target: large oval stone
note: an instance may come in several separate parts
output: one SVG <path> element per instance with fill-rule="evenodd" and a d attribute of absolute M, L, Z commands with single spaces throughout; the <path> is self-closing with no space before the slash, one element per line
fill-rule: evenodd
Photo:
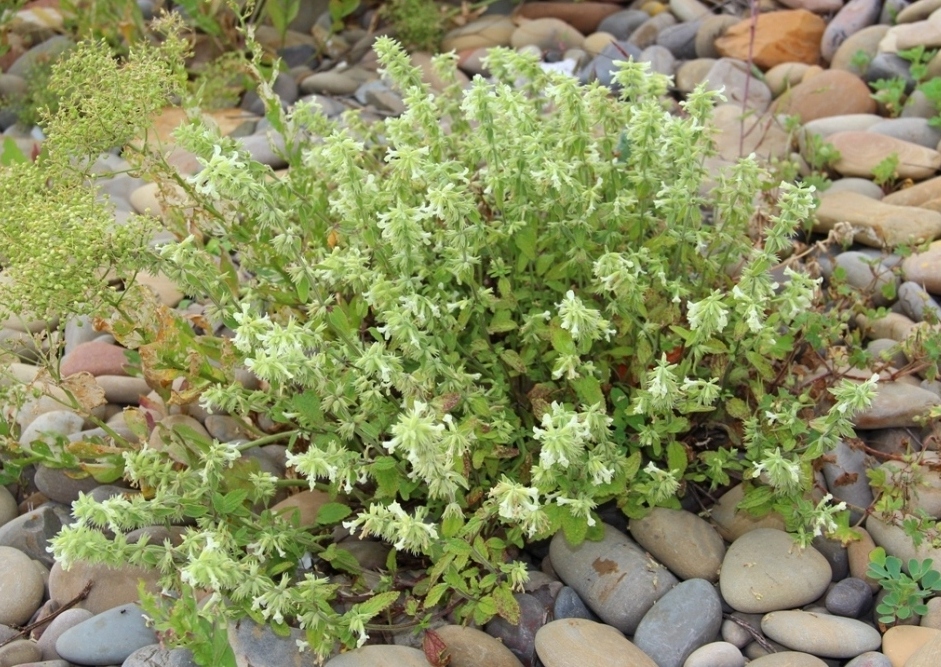
<path fill-rule="evenodd" d="M 781 530 L 762 528 L 745 533 L 729 547 L 720 572 L 720 588 L 723 598 L 736 610 L 748 613 L 763 613 L 802 606 L 817 599 L 823 594 L 831 580 L 832 570 L 827 560 L 813 547 L 800 548 L 791 536 Z"/>
<path fill-rule="evenodd" d="M 631 539 L 605 523 L 603 539 L 597 542 L 587 541 L 576 547 L 567 542 L 562 532 L 556 533 L 550 544 L 550 557 L 554 568 L 561 579 L 576 591 L 589 607 L 604 621 L 626 634 L 633 634 L 644 615 L 663 596 L 678 583 L 676 577 L 650 556 Z"/>
<path fill-rule="evenodd" d="M 562 619 L 548 623 L 539 630 L 535 638 L 536 652 L 545 667 L 579 667 L 588 666 L 621 667 L 659 667 L 653 660 L 615 629 L 609 626 L 584 619 Z"/>
<path fill-rule="evenodd" d="M 875 628 L 859 620 L 833 615 L 802 611 L 789 610 L 770 613 L 764 616 L 761 623 L 762 631 L 771 639 L 789 648 L 827 658 L 852 658 L 865 652 L 878 649 L 881 644 L 881 635 Z"/>
<path fill-rule="evenodd" d="M 655 661 L 659 667 L 681 667 L 692 652 L 717 638 L 722 622 L 722 611 L 719 595 L 711 584 L 703 579 L 690 579 L 679 584 L 660 599 L 641 621 L 633 637 L 634 644 Z"/>
<path fill-rule="evenodd" d="M 632 536 L 640 545 L 681 579 L 703 579 L 716 583 L 726 547 L 719 534 L 707 521 L 688 511 L 663 508 L 654 508 L 647 516 L 630 522 L 629 529 Z"/>

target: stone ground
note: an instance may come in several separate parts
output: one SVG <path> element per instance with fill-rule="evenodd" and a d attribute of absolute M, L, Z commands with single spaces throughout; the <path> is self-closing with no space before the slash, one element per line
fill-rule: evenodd
<path fill-rule="evenodd" d="M 941 182 L 941 130 L 930 123 L 937 109 L 915 82 L 900 52 L 916 47 L 941 48 L 941 0 L 759 0 L 756 23 L 743 3 L 704 4 L 696 0 L 639 0 L 633 4 L 533 2 L 518 9 L 502 1 L 445 36 L 443 48 L 456 51 L 465 76 L 486 75 L 480 58 L 496 45 L 537 52 L 549 66 L 609 83 L 614 60 L 630 55 L 673 77 L 679 95 L 701 83 L 724 90 L 728 102 L 716 108 L 718 168 L 751 151 L 768 161 L 793 160 L 803 175 L 810 173 L 818 136 L 838 148 L 841 158 L 829 166 L 834 184 L 822 194 L 813 229 L 823 235 L 839 223 L 850 223 L 855 244 L 847 251 L 818 257 L 816 268 L 827 278 L 839 266 L 851 284 L 891 312 L 879 321 L 860 321 L 871 347 L 899 368 L 908 364 L 899 344 L 931 327 L 925 322 L 941 314 Z M 870 550 L 879 544 L 891 555 L 941 560 L 941 551 L 913 544 L 900 529 L 863 513 L 874 499 L 865 471 L 881 465 L 891 476 L 911 473 L 897 455 L 921 448 L 928 463 L 912 506 L 941 519 L 941 468 L 935 431 L 917 426 L 915 418 L 941 403 L 941 384 L 910 375 L 881 383 L 875 404 L 855 420 L 862 444 L 843 442 L 820 472 L 817 486 L 852 507 L 863 539 L 846 546 L 819 537 L 807 550 L 797 550 L 774 514 L 759 521 L 736 509 L 742 488 L 730 488 L 707 513 L 660 509 L 630 524 L 616 512 L 605 513 L 605 539 L 573 549 L 560 537 L 526 550 L 532 581 L 518 598 L 523 616 L 517 627 L 498 619 L 480 629 L 443 626 L 436 630 L 452 652 L 451 666 L 640 667 L 813 667 L 933 667 L 941 663 L 941 598 L 931 599 L 925 616 L 886 630 L 875 622 L 874 606 L 884 593 L 865 575 Z M 65 572 L 45 550 L 48 540 L 70 519 L 69 507 L 81 491 L 102 498 L 128 489 L 73 479 L 41 465 L 27 486 L 0 490 L 0 666 L 190 665 L 188 652 L 161 648 L 136 607 L 138 577 L 153 583 L 153 575 L 129 566 L 115 571 L 81 564 Z M 289 69 L 278 78 L 277 91 L 285 105 L 315 95 L 329 116 L 360 107 L 367 117 L 382 118 L 402 111 L 402 100 L 377 76 L 369 13 L 331 37 L 321 7 L 305 2 L 283 48 L 270 28 L 259 28 L 259 39 L 279 51 Z M 122 349 L 77 317 L 67 322 L 63 375 L 87 370 L 105 392 L 109 405 L 101 416 L 118 431 L 125 431 L 121 408 L 144 404 L 163 429 L 182 423 L 226 443 L 244 435 L 237 419 L 189 409 L 184 415 L 165 407 L 142 379 L 127 376 Z M 24 38 L 0 60 L 0 95 L 21 94 L 33 63 L 68 46 L 56 0 L 39 0 L 19 11 L 13 29 Z M 238 108 L 213 112 L 213 118 L 255 157 L 276 169 L 284 167 L 256 96 L 248 94 Z M 229 628 L 239 665 L 314 664 L 287 639 L 245 621 Z M 414 637 L 399 635 L 330 660 L 330 667 L 385 665 L 429 667 Z M 95 433 L 82 418 L 39 398 L 17 415 L 24 443 L 46 430 L 77 440 Z M 105 183 L 119 221 L 132 212 L 162 214 L 154 186 L 125 175 Z M 875 102 L 869 83 L 901 76 L 912 95 L 900 110 Z M 0 128 L 29 154 L 41 140 L 40 132 L 17 123 L 14 111 L 0 107 Z M 368 569 L 381 567 L 389 547 L 377 542 L 346 539 L 342 544 Z M 285 475 L 284 447 L 271 445 L 247 452 L 274 474 Z M 179 307 L 183 296 L 165 276 L 140 276 L 169 307 Z M 88 581 L 96 583 L 85 600 L 29 634 L 15 629 L 46 617 L 78 594 Z M 311 518 L 326 498 L 306 491 L 280 502 Z M 893 153 L 899 158 L 896 179 L 890 188 L 873 183 L 873 168 Z M 158 135 L 165 138 L 183 117 L 170 109 L 154 122 Z M 185 174 L 197 168 L 192 156 L 176 149 L 173 163 Z M 23 323 L 2 322 L 5 341 L 25 338 Z M 15 363 L 7 369 L 20 380 L 33 381 L 37 368 Z M 941 53 L 927 60 L 925 79 L 941 75 Z M 901 257 L 894 247 L 933 241 L 925 250 Z M 434 86 L 427 53 L 411 54 Z M 101 167 L 119 171 L 125 163 L 115 155 L 101 158 Z M 153 528 L 151 538 L 179 539 L 179 533 Z M 783 116 L 797 116 L 798 126 L 790 129 Z M 882 296 L 886 285 L 894 286 L 895 299 Z"/>

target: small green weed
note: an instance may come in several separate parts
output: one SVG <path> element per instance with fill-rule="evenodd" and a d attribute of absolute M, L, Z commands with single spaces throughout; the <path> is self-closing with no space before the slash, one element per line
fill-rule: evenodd
<path fill-rule="evenodd" d="M 876 608 L 881 623 L 891 624 L 908 619 L 915 615 L 924 615 L 927 611 L 925 599 L 941 591 L 941 573 L 933 569 L 933 559 L 920 560 L 909 559 L 907 575 L 903 570 L 903 561 L 895 556 L 888 556 L 881 546 L 870 552 L 870 564 L 867 574 L 870 578 L 875 579 L 888 594 Z"/>

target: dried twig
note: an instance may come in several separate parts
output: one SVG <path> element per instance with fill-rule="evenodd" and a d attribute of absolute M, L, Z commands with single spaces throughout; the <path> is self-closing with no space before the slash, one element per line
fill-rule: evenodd
<path fill-rule="evenodd" d="M 90 580 L 78 594 L 78 595 L 51 614 L 35 622 L 21 628 L 17 633 L 6 640 L 0 643 L 0 648 L 22 637 L 26 637 L 35 629 L 48 623 L 65 611 L 73 607 L 87 597 L 93 585 Z"/>

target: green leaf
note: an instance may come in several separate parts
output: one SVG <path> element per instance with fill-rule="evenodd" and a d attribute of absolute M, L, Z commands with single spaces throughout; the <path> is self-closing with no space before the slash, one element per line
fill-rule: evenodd
<path fill-rule="evenodd" d="M 553 349 L 560 354 L 571 355 L 576 354 L 576 347 L 573 339 L 569 331 L 558 326 L 553 326 L 551 329 L 550 338 Z"/>
<path fill-rule="evenodd" d="M 315 426 L 322 425 L 324 419 L 321 405 L 321 401 L 314 391 L 309 390 L 294 395 L 290 401 L 290 411 L 298 414 L 304 425 Z"/>
<path fill-rule="evenodd" d="M 505 586 L 499 586 L 493 590 L 492 596 L 496 609 L 496 613 L 512 625 L 518 625 L 520 620 L 520 609 L 519 604 L 509 587 Z"/>
<path fill-rule="evenodd" d="M 432 586 L 425 598 L 423 606 L 426 610 L 436 605 L 449 590 L 450 586 L 446 583 L 439 583 Z"/>
<path fill-rule="evenodd" d="M 738 398 L 731 398 L 726 404 L 726 410 L 729 415 L 735 419 L 744 420 L 751 416 L 750 411 L 746 403 L 742 400 Z"/>
<path fill-rule="evenodd" d="M 525 374 L 527 370 L 526 365 L 520 356 L 515 350 L 509 349 L 505 349 L 500 352 L 499 356 L 504 363 L 519 374 Z"/>
<path fill-rule="evenodd" d="M 339 522 L 351 514 L 352 510 L 345 504 L 334 502 L 330 502 L 321 506 L 317 513 L 315 523 L 319 525 L 331 525 Z"/>
<path fill-rule="evenodd" d="M 535 261 L 537 258 L 537 244 L 538 236 L 535 222 L 531 222 L 515 234 L 514 238 L 514 242 L 516 246 L 520 251 L 523 257 L 530 261 Z"/>
<path fill-rule="evenodd" d="M 330 15 L 335 24 L 339 23 L 342 19 L 356 11 L 360 4 L 360 0 L 329 0 L 329 9 Z"/>
<path fill-rule="evenodd" d="M 493 334 L 500 333 L 504 333 L 515 330 L 518 325 L 512 318 L 512 312 L 509 310 L 501 309 L 496 312 L 487 329 L 488 333 Z"/>
<path fill-rule="evenodd" d="M 362 568 L 353 554 L 349 551 L 333 543 L 326 549 L 319 554 L 322 559 L 328 562 L 336 569 L 357 575 L 362 573 Z"/>
<path fill-rule="evenodd" d="M 344 310 L 341 306 L 334 306 L 329 312 L 326 319 L 331 326 L 332 330 L 342 337 L 348 338 L 352 336 L 354 332 Z"/>
<path fill-rule="evenodd" d="M 566 539 L 569 544 L 573 546 L 577 546 L 584 542 L 587 535 L 587 519 L 580 516 L 574 516 L 567 509 L 560 514 L 561 525 Z"/>
<path fill-rule="evenodd" d="M 686 471 L 688 464 L 688 460 L 685 447 L 680 443 L 676 441 L 671 441 L 667 446 L 667 462 L 670 472 L 678 472 L 679 477 Z"/>
<path fill-rule="evenodd" d="M 571 383 L 580 401 L 586 406 L 598 404 L 604 405 L 605 401 L 600 383 L 597 378 L 587 376 L 574 379 Z"/>
<path fill-rule="evenodd" d="M 23 152 L 12 137 L 4 137 L 2 147 L 2 151 L 0 151 L 0 166 L 5 167 L 9 167 L 15 164 L 25 163 L 30 160 Z"/>
<path fill-rule="evenodd" d="M 300 7 L 300 0 L 266 0 L 265 5 L 265 10 L 273 25 L 280 35 L 285 35 L 289 25 L 297 15 Z"/>
<path fill-rule="evenodd" d="M 398 600 L 401 594 L 399 591 L 388 591 L 376 594 L 367 601 L 356 605 L 358 611 L 369 615 L 370 619 L 388 608 Z"/>

